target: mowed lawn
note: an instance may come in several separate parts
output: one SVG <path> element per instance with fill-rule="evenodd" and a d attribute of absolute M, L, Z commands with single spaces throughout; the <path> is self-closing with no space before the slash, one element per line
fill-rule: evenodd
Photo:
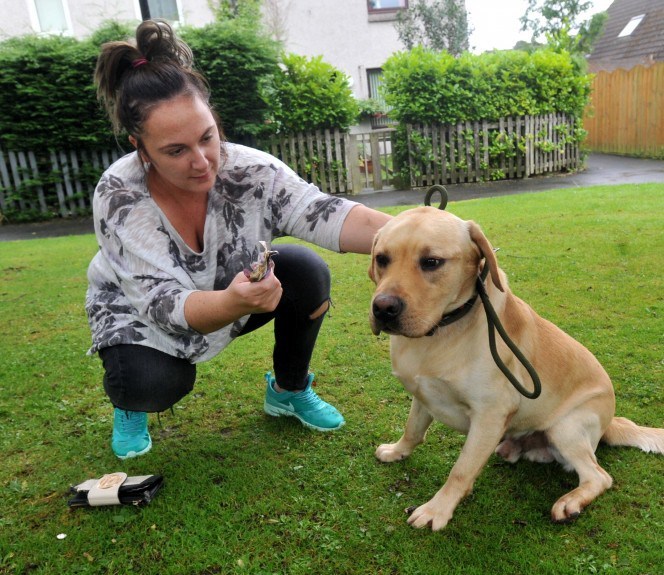
<path fill-rule="evenodd" d="M 332 271 L 334 305 L 321 333 L 312 368 L 317 372 L 318 392 L 340 408 L 348 423 L 341 431 L 327 435 L 308 431 L 290 419 L 273 419 L 263 414 L 264 372 L 271 368 L 271 330 L 265 329 L 241 339 L 213 361 L 199 366 L 196 389 L 172 410 L 149 420 L 155 446 L 147 456 L 121 463 L 109 449 L 113 413 L 101 386 L 102 370 L 98 359 L 85 356 L 90 340 L 84 309 L 87 264 L 97 249 L 94 236 L 82 236 L 0 243 L 0 448 L 0 574 L 310 574 L 470 574 L 513 575 L 585 573 L 656 574 L 664 573 L 664 457 L 631 449 L 600 446 L 597 459 L 614 478 L 614 487 L 593 503 L 573 525 L 552 525 L 548 515 L 555 500 L 575 486 L 577 478 L 553 464 L 505 463 L 494 455 L 476 483 L 474 492 L 460 505 L 448 527 L 439 533 L 409 528 L 403 508 L 427 501 L 443 483 L 462 447 L 464 437 L 438 423 L 432 425 L 427 440 L 408 460 L 390 465 L 379 464 L 372 454 L 378 444 L 399 439 L 411 401 L 390 370 L 388 337 L 372 337 L 367 318 L 373 286 L 367 276 L 368 256 L 322 252 Z M 593 351 L 612 377 L 616 389 L 618 413 L 644 425 L 664 427 L 663 377 L 664 373 L 664 184 L 584 188 L 450 203 L 448 209 L 463 218 L 477 220 L 494 246 L 514 292 Z M 68 486 L 121 469 L 131 475 L 161 473 L 166 485 L 149 506 L 69 510 Z"/>

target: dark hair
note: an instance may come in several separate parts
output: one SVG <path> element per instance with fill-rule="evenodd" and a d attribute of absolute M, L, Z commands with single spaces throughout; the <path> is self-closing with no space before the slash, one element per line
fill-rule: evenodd
<path fill-rule="evenodd" d="M 125 41 L 108 42 L 102 45 L 94 75 L 98 99 L 104 104 L 116 135 L 124 131 L 140 140 L 144 123 L 152 109 L 159 103 L 181 95 L 198 96 L 209 105 L 209 89 L 205 78 L 193 68 L 193 54 L 188 45 L 177 37 L 169 24 L 160 20 L 147 20 L 137 27 L 135 44 Z"/>

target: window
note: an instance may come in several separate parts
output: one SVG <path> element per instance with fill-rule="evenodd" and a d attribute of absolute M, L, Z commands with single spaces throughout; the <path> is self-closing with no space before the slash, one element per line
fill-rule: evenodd
<path fill-rule="evenodd" d="M 39 33 L 56 34 L 64 34 L 68 35 L 72 33 L 72 29 L 68 9 L 65 3 L 67 0 L 32 0 L 28 5 L 34 29 Z"/>
<path fill-rule="evenodd" d="M 370 13 L 393 11 L 392 12 L 409 7 L 408 6 L 408 0 L 367 0 L 368 9 Z"/>
<path fill-rule="evenodd" d="M 381 110 L 379 114 L 374 115 L 371 119 L 371 124 L 372 128 L 382 128 L 389 127 L 392 123 L 388 116 L 390 109 L 385 102 L 382 92 L 383 78 L 382 80 L 383 71 L 379 68 L 366 69 L 367 75 L 369 97 L 380 104 Z"/>
<path fill-rule="evenodd" d="M 645 16 L 644 14 L 637 16 L 631 18 L 631 19 L 623 29 L 618 36 L 619 38 L 631 35 L 632 33 L 637 27 L 641 22 Z"/>
<path fill-rule="evenodd" d="M 158 18 L 170 21 L 171 22 L 180 22 L 180 12 L 178 0 L 139 0 L 141 16 L 142 20 Z"/>

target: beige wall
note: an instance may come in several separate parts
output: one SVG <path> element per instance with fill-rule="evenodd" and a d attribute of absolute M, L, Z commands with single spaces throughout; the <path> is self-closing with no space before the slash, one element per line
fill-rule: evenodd
<path fill-rule="evenodd" d="M 88 35 L 97 28 L 103 21 L 113 19 L 121 21 L 136 22 L 140 21 L 140 10 L 138 0 L 64 0 L 65 10 L 72 36 L 82 38 Z M 34 33 L 38 31 L 34 22 L 35 13 L 33 8 L 34 0 L 0 0 L 0 12 L 4 15 L 0 21 L 0 39 Z M 180 11 L 185 24 L 200 26 L 212 21 L 213 17 L 206 0 L 178 0 Z"/>
<path fill-rule="evenodd" d="M 356 96 L 360 98 L 368 98 L 366 68 L 380 68 L 391 54 L 404 48 L 398 39 L 393 20 L 377 19 L 369 16 L 366 0 L 327 0 L 319 2 L 308 0 L 264 0 L 263 8 L 265 24 L 285 41 L 286 51 L 308 56 L 322 55 L 325 60 L 350 76 Z"/>

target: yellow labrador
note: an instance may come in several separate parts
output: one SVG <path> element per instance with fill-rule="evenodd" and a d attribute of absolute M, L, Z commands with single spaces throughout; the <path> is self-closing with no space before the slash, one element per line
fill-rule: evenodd
<path fill-rule="evenodd" d="M 552 519 L 558 523 L 575 519 L 583 508 L 612 485 L 612 478 L 597 462 L 594 452 L 600 440 L 610 445 L 634 446 L 646 451 L 664 453 L 664 429 L 639 427 L 628 419 L 614 417 L 615 399 L 610 378 L 589 350 L 551 323 L 537 315 L 529 305 L 511 293 L 490 244 L 478 225 L 431 206 L 405 211 L 383 227 L 375 237 L 369 274 L 377 286 L 371 304 L 370 321 L 374 334 L 390 333 L 392 370 L 413 398 L 404 434 L 397 443 L 378 446 L 375 456 L 384 463 L 407 458 L 422 441 L 434 418 L 467 435 L 466 442 L 445 484 L 429 501 L 414 510 L 408 520 L 411 525 L 439 530 L 446 526 L 460 500 L 470 492 L 480 472 L 494 451 L 512 463 L 521 458 L 544 462 L 556 460 L 579 475 L 579 486 L 560 498 L 551 509 Z M 509 337 L 531 362 L 541 381 L 541 394 L 534 400 L 520 394 L 496 365 L 490 353 L 484 305 L 476 296 L 476 278 L 486 264 L 492 281 L 486 281 L 486 292 Z M 528 388 L 534 386 L 526 370 L 500 339 L 497 350 L 510 371 Z"/>

